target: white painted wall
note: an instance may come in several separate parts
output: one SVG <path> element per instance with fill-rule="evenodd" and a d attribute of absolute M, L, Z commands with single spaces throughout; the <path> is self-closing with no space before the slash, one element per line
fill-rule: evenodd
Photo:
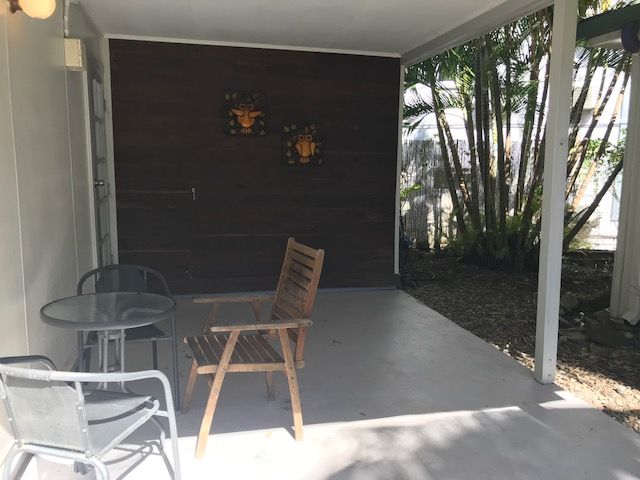
<path fill-rule="evenodd" d="M 74 220 L 65 71 L 62 20 L 62 13 L 59 5 L 54 18 L 44 21 L 34 20 L 21 13 L 9 15 L 7 25 L 9 48 L 9 71 L 17 171 L 18 194 L 21 225 L 27 321 L 30 351 L 50 355 L 57 364 L 69 366 L 74 348 L 73 337 L 67 332 L 44 325 L 39 318 L 39 309 L 45 301 L 72 294 L 78 274 Z"/>
<path fill-rule="evenodd" d="M 4 355 L 16 355 L 25 353 L 27 349 L 21 247 L 15 160 L 11 113 L 11 100 L 9 92 L 9 78 L 7 52 L 7 34 L 6 16 L 3 9 L 0 19 L 0 272 L 0 318 L 3 333 L 0 337 L 0 352 Z"/>
<path fill-rule="evenodd" d="M 64 65 L 63 24 L 63 2 L 59 0 L 54 16 L 44 21 L 32 19 L 22 13 L 10 14 L 7 2 L 0 2 L 0 318 L 2 325 L 0 340 L 0 356 L 29 353 L 48 355 L 61 368 L 70 368 L 75 356 L 75 333 L 44 326 L 39 317 L 39 308 L 50 300 L 73 294 L 80 269 L 86 267 L 89 236 L 86 231 L 90 221 L 87 208 L 78 208 L 90 195 L 86 173 L 74 168 L 87 160 L 81 149 L 74 149 L 76 157 L 72 159 L 70 136 L 82 115 L 75 111 L 70 119 L 67 98 L 67 74 Z M 5 454 L 12 440 L 6 428 L 6 420 L 2 418 L 0 430 L 0 459 Z"/>
<path fill-rule="evenodd" d="M 0 13 L 0 174 L 0 319 L 3 333 L 0 337 L 0 355 L 21 355 L 27 352 L 27 339 L 22 267 L 22 262 L 16 174 L 16 167 L 12 129 L 7 50 L 7 33 L 6 10 L 2 9 Z M 3 456 L 9 444 L 9 431 L 5 415 L 0 415 L 0 445 Z"/>

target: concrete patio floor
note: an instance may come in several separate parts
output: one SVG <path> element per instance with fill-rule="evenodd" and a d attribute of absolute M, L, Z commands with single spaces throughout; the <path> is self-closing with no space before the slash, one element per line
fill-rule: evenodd
<path fill-rule="evenodd" d="M 301 444 L 293 441 L 288 390 L 284 376 L 276 375 L 276 401 L 267 402 L 263 374 L 229 374 L 224 382 L 204 460 L 194 460 L 195 441 L 207 393 L 205 379 L 199 380 L 191 412 L 178 416 L 183 479 L 403 479 L 640 479 L 640 436 L 554 385 L 543 386 L 535 382 L 529 370 L 398 289 L 377 291 L 322 291 L 319 295 L 305 353 L 307 367 L 299 372 L 306 438 Z M 113 478 L 142 479 L 169 478 L 161 456 L 148 442 L 142 453 L 108 465 Z M 190 298 L 180 298 L 177 316 L 180 335 L 197 333 L 208 307 L 191 303 Z M 44 480 L 76 478 L 69 467 L 41 459 L 31 464 L 24 478 L 35 478 L 36 468 Z M 150 346 L 130 346 L 128 358 L 128 370 L 150 368 Z M 130 437 L 131 448 L 158 437 L 151 427 Z M 230 306 L 220 312 L 226 317 L 251 314 L 248 306 Z M 180 361 L 182 388 L 191 362 L 181 344 Z M 165 345 L 159 352 L 167 364 L 169 351 Z M 153 386 L 140 384 L 134 389 L 149 392 Z"/>

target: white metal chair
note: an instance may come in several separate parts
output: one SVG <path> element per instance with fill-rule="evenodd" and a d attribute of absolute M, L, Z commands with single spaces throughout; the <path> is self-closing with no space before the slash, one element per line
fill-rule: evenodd
<path fill-rule="evenodd" d="M 168 419 L 173 455 L 173 473 L 167 461 L 167 467 L 175 480 L 180 480 L 177 428 L 170 386 L 166 376 L 161 372 L 153 370 L 137 372 L 95 373 L 84 373 L 57 371 L 49 359 L 42 356 L 0 357 L 0 393 L 15 440 L 15 444 L 5 459 L 1 480 L 11 480 L 13 459 L 22 454 L 47 455 L 72 460 L 81 466 L 92 465 L 102 480 L 109 480 L 109 473 L 103 461 L 104 456 L 150 419 L 160 429 L 160 446 L 162 450 L 166 434 L 164 428 L 156 417 L 164 417 Z M 83 391 L 83 382 L 120 383 L 136 381 L 144 379 L 158 379 L 162 384 L 167 410 L 160 410 L 160 401 L 152 396 L 103 390 Z"/>

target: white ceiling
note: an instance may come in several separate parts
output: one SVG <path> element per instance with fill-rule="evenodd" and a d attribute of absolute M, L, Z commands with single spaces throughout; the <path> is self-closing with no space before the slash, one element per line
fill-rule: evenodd
<path fill-rule="evenodd" d="M 399 56 L 428 43 L 454 29 L 473 24 L 474 20 L 483 16 L 495 19 L 495 26 L 513 19 L 512 11 L 542 4 L 545 0 L 258 0 L 75 0 L 80 3 L 101 31 L 109 37 L 132 37 L 191 40 L 225 44 L 248 44 L 264 46 L 296 47 L 303 49 L 368 53 Z"/>

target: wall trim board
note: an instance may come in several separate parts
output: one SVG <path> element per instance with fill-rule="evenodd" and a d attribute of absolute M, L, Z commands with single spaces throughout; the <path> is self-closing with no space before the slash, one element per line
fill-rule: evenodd
<path fill-rule="evenodd" d="M 88 110 L 90 104 L 89 99 L 89 78 L 87 70 L 81 72 L 82 91 L 85 107 L 83 114 L 85 122 L 85 140 L 87 167 L 87 181 L 89 185 L 92 185 L 96 177 L 95 175 L 93 161 L 92 157 L 93 153 L 93 148 L 91 134 L 91 121 L 90 114 Z M 90 232 L 92 243 L 91 247 L 93 260 L 93 267 L 95 268 L 99 265 L 98 252 L 98 248 L 97 227 L 96 223 L 97 219 L 95 211 L 96 207 L 94 191 L 89 196 L 89 204 L 90 220 L 92 227 Z"/>
<path fill-rule="evenodd" d="M 209 40 L 176 38 L 119 34 L 105 34 L 105 39 L 144 41 L 166 43 L 175 43 L 193 45 L 205 45 L 227 47 L 252 48 L 272 50 L 298 51 L 324 53 L 330 53 L 346 55 L 355 55 L 394 58 L 401 58 L 401 53 L 355 50 L 336 49 L 328 48 L 305 47 L 290 45 L 279 45 L 255 43 L 235 42 Z"/>
<path fill-rule="evenodd" d="M 78 279 L 81 275 L 79 261 L 79 254 L 78 231 L 77 225 L 78 221 L 76 211 L 76 186 L 74 180 L 73 150 L 72 145 L 72 128 L 69 109 L 69 104 L 70 100 L 69 95 L 69 80 L 68 76 L 70 72 L 67 70 L 64 75 L 65 93 L 66 102 L 65 103 L 66 109 L 67 131 L 67 140 L 70 154 L 69 157 L 69 168 L 71 180 L 70 188 L 71 204 L 71 208 L 73 223 L 73 234 L 76 256 L 76 273 Z"/>
<path fill-rule="evenodd" d="M 400 273 L 400 221 L 401 199 L 401 174 L 403 158 L 403 143 L 402 145 L 403 131 L 404 87 L 405 71 L 405 66 L 402 62 L 399 67 L 399 89 L 398 112 L 398 132 L 397 155 L 396 175 L 395 220 L 394 251 L 394 274 L 399 275 Z"/>
<path fill-rule="evenodd" d="M 119 263 L 118 232 L 115 167 L 114 142 L 113 123 L 111 66 L 110 55 L 110 40 L 105 40 L 102 44 L 102 68 L 105 109 L 106 151 L 107 152 L 106 161 L 108 172 L 108 181 L 110 190 L 109 197 L 109 211 L 110 215 L 109 222 L 109 231 L 111 242 L 111 255 L 115 264 Z"/>

